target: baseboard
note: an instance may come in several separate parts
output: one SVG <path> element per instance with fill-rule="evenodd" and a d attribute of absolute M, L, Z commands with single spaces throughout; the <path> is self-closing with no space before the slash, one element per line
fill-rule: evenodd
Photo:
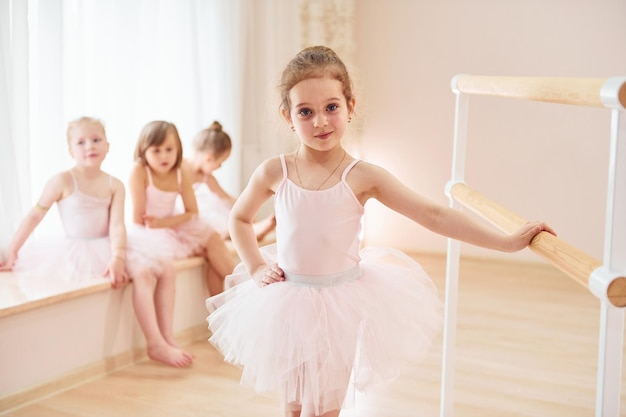
<path fill-rule="evenodd" d="M 136 363 L 147 359 L 145 347 L 120 353 L 103 359 L 97 362 L 69 372 L 52 380 L 7 396 L 0 398 L 0 416 L 40 400 L 67 390 L 93 379 L 99 378 Z M 206 324 L 184 330 L 176 335 L 177 341 L 184 346 L 203 339 L 208 339 L 210 334 Z"/>

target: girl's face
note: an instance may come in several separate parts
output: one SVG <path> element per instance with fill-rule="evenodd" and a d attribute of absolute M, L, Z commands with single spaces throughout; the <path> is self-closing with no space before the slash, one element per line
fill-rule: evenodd
<path fill-rule="evenodd" d="M 342 85 L 340 81 L 328 78 L 312 78 L 301 81 L 288 92 L 292 106 L 289 113 L 283 109 L 283 115 L 294 127 L 296 132 L 304 144 L 310 148 L 322 151 L 332 149 L 340 144 L 345 131 L 347 122 L 353 111 L 355 100 L 346 101 L 342 91 Z"/>
<path fill-rule="evenodd" d="M 200 169 L 203 175 L 210 175 L 216 170 L 220 168 L 225 160 L 230 156 L 232 150 L 228 150 L 219 155 L 210 152 L 199 154 L 200 165 Z"/>
<path fill-rule="evenodd" d="M 106 139 L 106 136 L 101 126 L 97 124 L 86 123 L 74 127 L 71 129 L 68 142 L 70 154 L 74 159 L 77 166 L 94 167 L 100 167 L 108 152 L 109 148 L 109 144 Z"/>
<path fill-rule="evenodd" d="M 159 173 L 168 173 L 176 164 L 178 153 L 177 143 L 175 134 L 171 132 L 167 132 L 165 139 L 161 145 L 155 145 L 151 146 L 146 150 L 145 155 L 146 162 L 153 171 Z"/>

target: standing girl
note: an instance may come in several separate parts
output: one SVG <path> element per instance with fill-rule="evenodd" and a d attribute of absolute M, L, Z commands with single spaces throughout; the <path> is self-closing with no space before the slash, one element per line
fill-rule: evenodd
<path fill-rule="evenodd" d="M 149 123 L 142 129 L 135 150 L 136 163 L 132 170 L 129 185 L 133 208 L 133 223 L 142 227 L 131 229 L 141 244 L 141 251 L 147 256 L 158 258 L 181 259 L 193 256 L 203 256 L 208 260 L 207 273 L 207 283 L 210 294 L 215 295 L 223 291 L 224 277 L 233 271 L 234 261 L 223 240 L 208 224 L 198 218 L 197 205 L 191 181 L 187 172 L 181 169 L 182 156 L 182 145 L 177 129 L 173 124 L 163 121 L 154 121 Z M 180 194 L 185 209 L 183 213 L 175 214 L 175 201 Z"/>
<path fill-rule="evenodd" d="M 58 173 L 48 180 L 37 203 L 21 222 L 9 246 L 6 262 L 0 264 L 0 271 L 13 270 L 27 282 L 35 280 L 43 286 L 60 288 L 67 282 L 83 282 L 108 276 L 114 289 L 120 287 L 128 281 L 125 270 L 126 248 L 126 230 L 124 224 L 124 187 L 121 181 L 100 169 L 109 149 L 104 126 L 100 120 L 89 117 L 82 117 L 69 123 L 67 130 L 67 144 L 75 165 L 71 169 Z M 48 212 L 53 203 L 57 203 L 60 218 L 66 238 L 52 242 L 33 242 L 24 246 L 26 241 Z"/>
<path fill-rule="evenodd" d="M 281 113 L 301 142 L 296 152 L 266 160 L 256 170 L 233 208 L 230 225 L 232 239 L 252 280 L 241 283 L 221 295 L 207 299 L 209 326 L 213 334 L 210 339 L 223 353 L 228 361 L 243 366 L 242 382 L 251 385 L 259 392 L 278 391 L 287 417 L 338 416 L 341 408 L 352 401 L 354 389 L 365 391 L 376 384 L 394 379 L 409 361 L 418 360 L 441 328 L 441 304 L 434 285 L 420 266 L 405 254 L 390 248 L 368 248 L 360 250 L 359 232 L 365 203 L 372 198 L 437 233 L 483 247 L 512 252 L 524 248 L 538 232 L 551 228 L 540 222 L 529 223 L 512 235 L 506 236 L 481 225 L 460 211 L 438 205 L 409 189 L 383 168 L 353 158 L 342 146 L 342 138 L 355 107 L 350 78 L 343 63 L 331 49 L 319 46 L 304 49 L 286 66 L 281 79 Z M 270 196 L 275 196 L 277 256 L 276 263 L 267 263 L 259 250 L 252 226 L 257 211 Z"/>
<path fill-rule="evenodd" d="M 236 198 L 227 193 L 221 186 L 213 174 L 230 156 L 232 149 L 232 142 L 229 135 L 223 130 L 220 122 L 214 121 L 209 127 L 202 130 L 196 135 L 192 143 L 193 154 L 191 158 L 183 161 L 183 166 L 188 172 L 192 180 L 199 211 L 199 216 L 204 220 L 225 239 L 231 239 L 228 230 L 228 220 L 231 210 Z M 254 228 L 257 240 L 262 241 L 275 227 L 275 216 L 271 215 L 255 223 Z"/>

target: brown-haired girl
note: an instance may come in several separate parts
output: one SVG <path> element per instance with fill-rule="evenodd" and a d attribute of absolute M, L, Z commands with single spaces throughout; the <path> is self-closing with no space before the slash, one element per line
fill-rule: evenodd
<path fill-rule="evenodd" d="M 441 327 L 441 305 L 436 288 L 422 268 L 412 258 L 393 248 L 361 248 L 359 238 L 365 202 L 374 199 L 436 233 L 488 248 L 510 252 L 524 249 L 538 232 L 552 230 L 542 222 L 529 223 L 512 235 L 504 235 L 474 220 L 463 212 L 434 203 L 408 188 L 385 169 L 352 157 L 342 146 L 342 139 L 354 112 L 356 102 L 346 67 L 330 47 L 317 46 L 302 50 L 285 68 L 281 82 L 282 115 L 299 139 L 300 145 L 295 152 L 267 159 L 256 170 L 232 210 L 230 225 L 232 239 L 251 279 L 207 301 L 209 326 L 213 333 L 210 340 L 222 351 L 228 361 L 243 366 L 242 382 L 261 392 L 278 391 L 287 417 L 338 416 L 341 408 L 352 403 L 354 390 L 366 391 L 379 383 L 391 381 L 406 368 L 407 362 L 419 360 Z M 275 200 L 277 251 L 275 262 L 269 262 L 261 255 L 252 227 L 257 210 L 273 195 Z"/>
<path fill-rule="evenodd" d="M 207 283 L 210 294 L 214 295 L 223 291 L 224 277 L 233 271 L 233 257 L 218 234 L 205 222 L 198 218 L 198 210 L 191 180 L 185 170 L 181 169 L 183 157 L 181 140 L 174 124 L 164 121 L 154 121 L 147 124 L 140 133 L 135 152 L 135 164 L 131 172 L 129 183 L 129 189 L 132 202 L 132 213 L 133 223 L 140 227 L 132 229 L 133 234 L 143 243 L 143 252 L 148 256 L 181 259 L 193 256 L 203 256 L 208 260 L 207 271 Z M 184 210 L 180 214 L 175 211 L 175 203 L 179 195 L 182 199 Z"/>

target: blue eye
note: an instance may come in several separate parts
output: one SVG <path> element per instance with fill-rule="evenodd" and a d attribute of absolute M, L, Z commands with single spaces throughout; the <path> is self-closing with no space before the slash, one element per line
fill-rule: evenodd
<path fill-rule="evenodd" d="M 311 115 L 312 113 L 310 109 L 304 108 L 297 113 L 301 116 L 306 117 Z"/>
<path fill-rule="evenodd" d="M 331 111 L 330 112 L 334 111 L 338 109 L 338 105 L 334 103 L 327 106 L 327 111 Z"/>

